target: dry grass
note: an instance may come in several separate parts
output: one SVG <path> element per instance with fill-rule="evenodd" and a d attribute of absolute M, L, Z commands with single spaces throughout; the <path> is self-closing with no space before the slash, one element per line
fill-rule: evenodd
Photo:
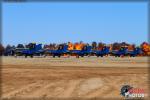
<path fill-rule="evenodd" d="M 120 94 L 120 89 L 122 85 L 127 84 L 139 88 L 143 88 L 148 95 L 148 58 L 145 57 L 125 58 L 106 57 L 102 58 L 91 57 L 81 58 L 77 59 L 73 57 L 69 58 L 50 58 L 52 57 L 46 58 L 27 58 L 2 57 L 2 69 L 1 73 L 2 81 L 2 98 L 26 98 L 24 99 L 31 98 L 29 99 L 36 98 L 85 98 L 83 99 L 92 98 L 124 98 Z"/>

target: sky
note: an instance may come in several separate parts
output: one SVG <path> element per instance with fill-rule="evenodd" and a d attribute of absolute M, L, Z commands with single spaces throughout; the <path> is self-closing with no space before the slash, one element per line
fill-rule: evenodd
<path fill-rule="evenodd" d="M 25 44 L 32 42 L 40 43 L 44 44 L 55 43 L 62 43 L 70 41 L 71 42 L 77 42 L 82 41 L 88 43 L 90 43 L 94 41 L 107 43 L 107 44 L 115 42 L 127 42 L 132 44 L 136 44 L 138 45 L 144 41 L 148 41 L 148 4 L 143 2 L 119 2 L 62 2 L 49 2 L 45 3 L 39 2 L 37 3 L 34 2 L 30 3 L 2 3 L 2 41 L 3 45 L 11 44 L 12 45 L 16 45 L 20 43 Z"/>

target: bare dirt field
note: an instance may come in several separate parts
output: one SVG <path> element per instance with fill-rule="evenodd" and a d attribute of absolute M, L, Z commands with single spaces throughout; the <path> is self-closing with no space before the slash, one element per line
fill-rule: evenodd
<path fill-rule="evenodd" d="M 149 84 L 148 75 L 148 57 L 133 57 L 135 58 L 126 57 L 122 58 L 108 57 L 99 58 L 95 57 L 87 57 L 78 59 L 74 57 L 68 58 L 50 58 L 52 57 L 42 58 L 37 57 L 35 58 L 25 58 L 21 57 L 17 58 L 11 57 L 1 57 L 1 64 L 1 97 L 10 99 L 13 98 L 19 98 L 19 100 L 24 99 L 26 100 L 31 99 L 42 99 L 40 100 L 47 99 L 66 99 L 70 100 L 89 99 L 99 100 L 100 98 L 107 99 L 113 98 L 118 99 L 124 99 L 124 97 L 120 95 L 120 90 L 122 86 L 127 84 L 136 88 L 140 88 L 144 89 L 145 93 L 148 94 L 149 93 L 148 88 Z M 149 95 L 145 95 L 146 97 Z"/>

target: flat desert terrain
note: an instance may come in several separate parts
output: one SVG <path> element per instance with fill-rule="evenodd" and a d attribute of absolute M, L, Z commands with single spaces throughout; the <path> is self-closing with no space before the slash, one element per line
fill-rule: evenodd
<path fill-rule="evenodd" d="M 148 98 L 149 91 L 149 85 L 148 72 L 149 64 L 148 57 L 132 57 L 134 58 L 126 57 L 121 58 L 109 57 L 98 58 L 96 57 L 87 57 L 78 59 L 74 57 L 66 58 L 65 57 L 57 58 L 48 57 L 44 58 L 40 57 L 31 58 L 17 57 L 19 58 L 11 57 L 1 57 L 1 98 L 10 99 L 26 100 L 30 99 L 31 100 L 35 99 L 46 100 L 44 99 L 53 100 L 51 99 L 60 100 L 77 100 L 81 99 L 86 100 L 86 99 L 90 100 L 111 99 L 111 98 L 118 99 L 124 99 L 124 97 L 120 95 L 120 90 L 123 85 L 129 85 L 136 88 L 144 89 L 145 93 L 145 98 L 149 99 Z"/>

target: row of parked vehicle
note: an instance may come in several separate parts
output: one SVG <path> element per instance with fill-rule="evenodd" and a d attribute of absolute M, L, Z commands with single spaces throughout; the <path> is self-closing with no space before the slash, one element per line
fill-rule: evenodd
<path fill-rule="evenodd" d="M 84 45 L 80 50 L 72 49 L 70 50 L 68 46 L 68 44 L 62 44 L 58 45 L 58 48 L 56 49 L 52 49 L 44 48 L 43 49 L 42 44 L 30 43 L 29 44 L 25 46 L 27 47 L 20 46 L 16 48 L 12 48 L 7 50 L 5 50 L 3 54 L 9 56 L 9 55 L 11 56 L 15 56 L 15 57 L 19 56 L 23 56 L 28 57 L 28 56 L 32 57 L 37 56 L 41 56 L 45 57 L 47 56 L 60 57 L 65 55 L 70 56 L 76 56 L 77 58 L 87 56 L 94 56 L 101 57 L 110 55 L 113 56 L 117 57 L 126 56 L 134 57 L 142 54 L 143 53 L 141 48 L 140 47 L 136 47 L 132 50 L 127 50 L 129 49 L 125 46 L 120 47 L 120 49 L 116 50 L 111 50 L 109 46 L 104 46 L 100 49 L 93 49 L 92 46 L 88 45 Z"/>

